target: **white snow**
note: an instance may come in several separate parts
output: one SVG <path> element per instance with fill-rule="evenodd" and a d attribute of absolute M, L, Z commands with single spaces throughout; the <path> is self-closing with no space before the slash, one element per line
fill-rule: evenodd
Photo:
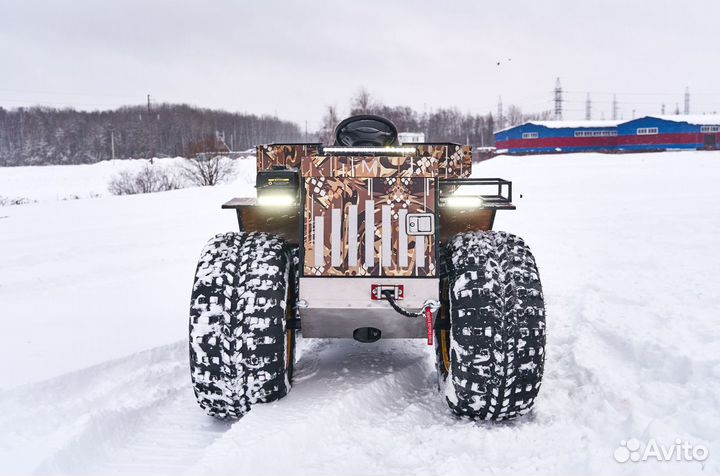
<path fill-rule="evenodd" d="M 70 177 L 54 190 L 52 176 L 72 177 L 76 166 L 32 168 L 37 174 L 0 168 L 0 196 L 11 174 L 15 194 L 42 199 L 41 203 L 0 207 L 0 473 L 191 474 L 428 474 L 530 473 L 597 474 L 720 473 L 720 335 L 718 282 L 720 221 L 720 152 L 679 152 L 626 155 L 581 154 L 495 158 L 475 166 L 475 175 L 511 178 L 517 211 L 499 212 L 495 227 L 522 235 L 536 256 L 546 296 L 548 337 L 545 379 L 533 412 L 517 421 L 501 424 L 475 423 L 453 418 L 435 387 L 434 354 L 423 341 L 383 340 L 371 345 L 347 341 L 305 340 L 301 345 L 294 386 L 287 398 L 255 408 L 239 423 L 218 423 L 205 416 L 193 400 L 187 360 L 187 317 L 191 282 L 200 249 L 212 234 L 236 228 L 234 215 L 218 206 L 233 195 L 252 195 L 252 163 L 233 184 L 138 196 L 57 201 Z M 632 438 L 672 445 L 677 438 L 710 448 L 706 462 L 616 462 L 612 456 L 620 441 Z M 87 172 L 87 183 L 106 184 L 106 178 Z"/>
<path fill-rule="evenodd" d="M 720 125 L 720 115 L 714 114 L 702 115 L 697 114 L 693 115 L 652 115 L 647 117 L 657 118 L 669 121 L 678 122 L 685 122 L 696 125 Z"/>
<path fill-rule="evenodd" d="M 120 172 L 125 170 L 136 171 L 149 164 L 149 159 L 131 159 L 129 160 L 112 160 L 99 162 L 94 164 L 72 165 L 25 166 L 0 168 L 0 198 L 24 198 L 32 202 L 40 202 L 96 198 L 111 195 L 107 187 L 111 179 Z M 245 187 L 250 186 L 254 180 L 254 158 L 237 160 L 239 176 L 237 180 Z M 174 158 L 153 159 L 153 165 L 173 171 L 178 170 L 184 160 L 181 156 Z"/>

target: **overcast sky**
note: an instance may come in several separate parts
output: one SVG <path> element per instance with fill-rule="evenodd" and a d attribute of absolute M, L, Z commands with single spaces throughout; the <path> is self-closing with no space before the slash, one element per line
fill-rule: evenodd
<path fill-rule="evenodd" d="M 621 115 L 659 113 L 662 101 L 671 113 L 682 101 L 686 85 L 691 89 L 691 113 L 720 111 L 720 1 L 462 1 L 272 1 L 46 0 L 0 0 L 0 106 L 11 107 L 39 104 L 95 109 L 143 103 L 148 92 L 156 101 L 179 102 L 234 111 L 274 114 L 316 127 L 326 105 L 336 104 L 342 113 L 347 112 L 348 98 L 362 86 L 388 104 L 408 104 L 420 110 L 447 106 L 473 112 L 496 112 L 498 96 L 530 113 L 550 108 L 555 77 L 560 77 L 566 91 L 565 118 L 584 118 L 585 93 L 592 92 L 594 119 L 610 118 L 612 92 L 617 92 Z"/>

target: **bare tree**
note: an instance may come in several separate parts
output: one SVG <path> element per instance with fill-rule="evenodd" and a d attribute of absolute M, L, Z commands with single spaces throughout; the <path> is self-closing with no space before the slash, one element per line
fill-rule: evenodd
<path fill-rule="evenodd" d="M 507 110 L 506 118 L 509 126 L 515 126 L 520 124 L 524 122 L 524 117 L 521 108 L 515 105 L 510 105 Z"/>
<path fill-rule="evenodd" d="M 234 173 L 234 165 L 231 159 L 226 155 L 230 152 L 227 144 L 216 135 L 208 135 L 197 141 L 189 144 L 185 153 L 186 160 L 182 168 L 182 173 L 184 177 L 194 184 L 200 186 L 213 186 L 226 180 Z"/>
<path fill-rule="evenodd" d="M 351 101 L 351 110 L 352 114 L 372 114 L 376 106 L 374 100 L 369 92 L 363 87 L 358 90 L 354 96 Z"/>
<path fill-rule="evenodd" d="M 122 171 L 112 178 L 108 186 L 108 190 L 115 195 L 127 195 L 158 192 L 172 190 L 181 188 L 180 183 L 171 172 L 164 168 L 157 166 L 153 166 L 146 164 L 140 171 Z"/>
<path fill-rule="evenodd" d="M 230 178 L 234 173 L 234 164 L 231 158 L 218 155 L 214 156 L 204 156 L 186 159 L 182 169 L 182 175 L 194 184 L 200 186 L 213 186 L 223 182 Z"/>
<path fill-rule="evenodd" d="M 327 106 L 325 114 L 323 117 L 321 128 L 318 133 L 320 141 L 326 144 L 333 144 L 335 140 L 334 134 L 334 130 L 339 121 L 336 108 L 335 106 Z"/>

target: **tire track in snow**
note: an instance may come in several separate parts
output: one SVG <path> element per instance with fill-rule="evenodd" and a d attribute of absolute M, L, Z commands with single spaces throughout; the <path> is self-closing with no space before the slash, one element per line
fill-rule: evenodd
<path fill-rule="evenodd" d="M 180 472 L 199 456 L 209 444 L 230 426 L 207 418 L 197 407 L 189 384 L 186 341 L 170 344 L 58 377 L 41 383 L 24 386 L 2 395 L 0 405 L 4 410 L 0 423 L 3 437 L 7 441 L 0 450 L 0 457 L 5 471 L 21 473 L 125 474 L 157 472 Z"/>
<path fill-rule="evenodd" d="M 540 457 L 551 467 L 557 459 L 556 438 L 537 439 L 540 423 L 533 414 L 515 422 L 490 424 L 454 418 L 437 388 L 433 350 L 422 341 L 381 340 L 373 344 L 360 344 L 351 340 L 309 342 L 297 372 L 300 380 L 285 399 L 255 408 L 213 444 L 191 472 L 199 474 L 415 474 L 457 474 L 491 472 L 530 472 Z M 564 427 L 550 430 L 572 440 L 578 435 Z M 306 359 L 311 359 L 312 375 L 305 379 Z"/>
<path fill-rule="evenodd" d="M 374 440 L 365 438 L 372 432 L 389 432 L 395 435 L 403 434 L 413 441 L 418 426 L 430 425 L 438 421 L 453 422 L 448 409 L 436 389 L 436 379 L 431 362 L 434 356 L 431 348 L 418 341 L 382 340 L 374 344 L 362 344 L 346 339 L 342 340 L 305 340 L 297 369 L 295 385 L 287 397 L 277 402 L 257 406 L 210 447 L 205 456 L 190 472 L 196 473 L 285 474 L 304 473 L 303 466 L 297 464 L 298 458 L 314 459 L 313 472 L 344 473 L 387 472 L 386 461 L 379 460 L 373 469 L 367 468 L 367 456 L 388 450 L 385 439 Z M 332 452 L 323 455 L 321 448 L 333 448 Z"/>

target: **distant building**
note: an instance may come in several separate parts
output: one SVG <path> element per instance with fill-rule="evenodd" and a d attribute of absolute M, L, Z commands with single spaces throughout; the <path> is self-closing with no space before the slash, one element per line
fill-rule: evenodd
<path fill-rule="evenodd" d="M 582 152 L 625 152 L 685 149 L 717 149 L 720 142 L 720 115 L 663 115 L 661 116 L 647 116 L 627 121 L 532 121 L 495 132 L 495 137 L 497 152 L 511 154 L 536 154 Z"/>
<path fill-rule="evenodd" d="M 425 134 L 422 132 L 399 132 L 398 137 L 399 141 L 403 144 L 410 143 L 425 143 Z"/>
<path fill-rule="evenodd" d="M 683 149 L 717 149 L 720 142 L 720 115 L 665 115 L 663 116 L 648 116 L 631 120 L 620 124 L 618 128 L 618 151 L 641 151 Z"/>
<path fill-rule="evenodd" d="M 495 133 L 495 146 L 499 153 L 522 154 L 556 153 L 563 152 L 583 152 L 592 151 L 605 152 L 614 150 L 617 143 L 618 127 L 619 121 L 532 121 L 520 125 L 507 128 Z"/>

